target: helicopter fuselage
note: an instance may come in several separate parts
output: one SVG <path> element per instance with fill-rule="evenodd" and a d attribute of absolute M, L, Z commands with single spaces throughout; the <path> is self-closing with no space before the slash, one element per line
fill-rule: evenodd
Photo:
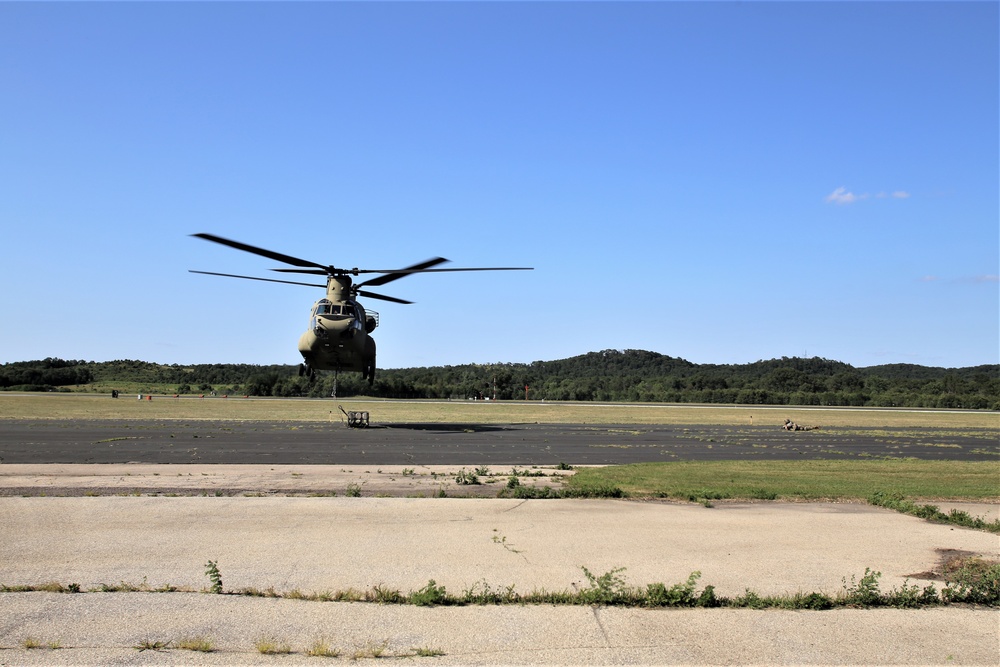
<path fill-rule="evenodd" d="M 374 380 L 376 351 L 375 340 L 369 334 L 378 326 L 378 314 L 373 311 L 367 311 L 355 300 L 350 298 L 351 279 L 347 276 L 332 276 L 328 279 L 327 296 L 314 304 L 311 310 L 308 329 L 299 337 L 298 349 L 304 360 L 303 373 L 311 375 L 315 370 L 358 371 L 370 382 Z"/>

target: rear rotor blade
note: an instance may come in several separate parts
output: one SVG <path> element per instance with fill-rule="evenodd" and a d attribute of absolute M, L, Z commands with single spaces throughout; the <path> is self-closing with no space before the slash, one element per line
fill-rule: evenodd
<path fill-rule="evenodd" d="M 288 284 L 325 288 L 327 285 L 288 281 L 264 278 L 231 274 L 211 272 L 193 270 L 189 270 L 189 272 L 194 273 L 208 275 L 246 279 L 266 282 L 270 282 Z"/>
<path fill-rule="evenodd" d="M 325 275 L 332 268 L 317 263 L 264 249 L 213 235 L 204 233 L 198 233 L 191 236 L 193 236 L 224 245 L 233 248 L 268 258 L 273 260 L 300 267 L 310 267 L 323 269 Z"/>
<path fill-rule="evenodd" d="M 374 293 L 363 290 L 357 290 L 356 294 L 363 297 L 393 302 L 403 304 L 411 304 L 414 302 Z"/>

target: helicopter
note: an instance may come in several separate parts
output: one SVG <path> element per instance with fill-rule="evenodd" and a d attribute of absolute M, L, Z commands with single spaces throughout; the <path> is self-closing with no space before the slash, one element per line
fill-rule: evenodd
<path fill-rule="evenodd" d="M 192 273 L 314 287 L 326 287 L 326 296 L 315 302 L 310 311 L 308 328 L 299 338 L 298 349 L 304 361 L 298 367 L 299 375 L 314 380 L 316 371 L 327 370 L 338 374 L 342 371 L 359 372 L 372 386 L 376 371 L 376 345 L 372 333 L 379 324 L 379 314 L 362 306 L 357 300 L 358 296 L 402 304 L 413 304 L 411 301 L 372 292 L 361 288 L 381 286 L 411 274 L 436 272 L 533 270 L 528 267 L 433 268 L 450 261 L 439 256 L 401 269 L 347 269 L 321 264 L 206 233 L 197 233 L 192 236 L 254 254 L 295 267 L 271 269 L 276 272 L 326 276 L 326 284 L 310 283 L 204 271 L 188 270 Z M 362 274 L 382 274 L 355 285 L 352 278 Z"/>

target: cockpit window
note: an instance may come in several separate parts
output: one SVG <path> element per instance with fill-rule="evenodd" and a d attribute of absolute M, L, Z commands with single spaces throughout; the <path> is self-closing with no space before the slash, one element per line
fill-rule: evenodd
<path fill-rule="evenodd" d="M 328 302 L 324 303 L 317 303 L 316 310 L 316 315 L 340 315 L 355 316 L 354 310 L 352 305 L 346 305 L 332 304 Z"/>

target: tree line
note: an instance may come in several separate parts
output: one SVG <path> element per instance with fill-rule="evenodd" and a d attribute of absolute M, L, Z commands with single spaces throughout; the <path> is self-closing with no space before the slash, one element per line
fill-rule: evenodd
<path fill-rule="evenodd" d="M 604 350 L 561 360 L 533 362 L 529 364 L 501 363 L 380 370 L 372 388 L 355 373 L 340 373 L 335 391 L 339 397 L 362 395 L 390 398 L 642 402 L 953 408 L 1000 410 L 1000 364 L 948 369 L 908 364 L 895 364 L 858 368 L 845 363 L 819 358 L 788 357 L 737 365 L 695 364 L 682 359 L 642 350 Z M 313 382 L 298 376 L 297 366 L 236 364 L 165 365 L 133 360 L 118 360 L 105 362 L 71 361 L 51 358 L 38 361 L 16 362 L 0 365 L 0 388 L 23 390 L 80 390 L 119 383 L 172 389 L 174 393 L 204 393 L 209 391 L 260 396 L 330 396 L 334 389 L 334 373 L 323 373 Z"/>

